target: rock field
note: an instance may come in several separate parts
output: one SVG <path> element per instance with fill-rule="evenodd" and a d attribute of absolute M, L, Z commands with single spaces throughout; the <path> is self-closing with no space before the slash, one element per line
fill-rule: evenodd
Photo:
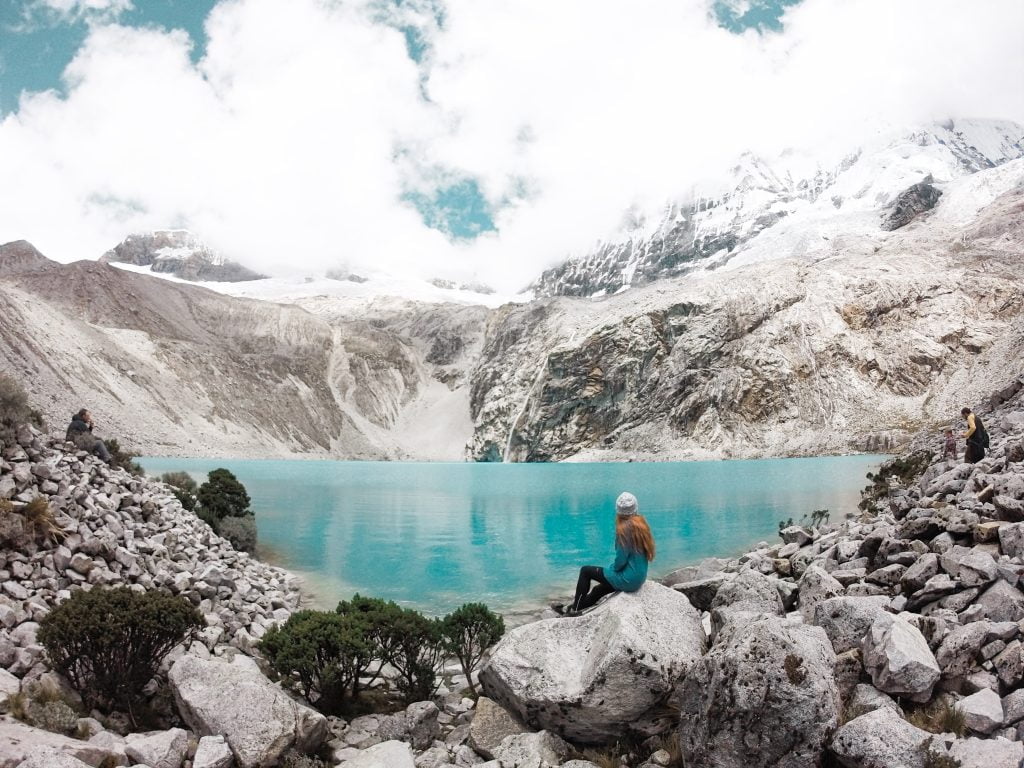
<path fill-rule="evenodd" d="M 104 764 L 156 768 L 253 768 L 279 765 L 372 768 L 479 766 L 483 768 L 592 768 L 614 753 L 632 768 L 676 765 L 756 768 L 842 765 L 851 768 L 1003 768 L 1024 763 L 1024 382 L 1022 375 L 977 410 L 993 438 L 988 456 L 974 466 L 932 457 L 940 437 L 922 434 L 907 454 L 885 464 L 865 497 L 865 511 L 821 528 L 786 527 L 778 544 L 763 544 L 736 560 L 706 560 L 632 593 L 615 595 L 581 618 L 545 618 L 512 630 L 496 645 L 479 676 L 485 697 L 463 698 L 451 664 L 437 697 L 393 714 L 368 714 L 348 721 L 322 715 L 265 677 L 253 645 L 273 623 L 285 620 L 300 604 L 297 579 L 234 550 L 156 483 L 109 467 L 25 426 L 0 458 L 0 496 L 14 506 L 0 525 L 0 713 L 20 695 L 41 684 L 71 693 L 49 668 L 36 637 L 39 619 L 76 588 L 121 584 L 182 594 L 199 607 L 208 625 L 190 647 L 176 649 L 167 660 L 163 730 L 132 734 L 123 718 L 80 717 L 73 738 L 0 715 L 0 768 L 77 768 Z M 64 538 L 40 544 L 27 540 L 20 509 L 38 494 L 48 499 Z M 302 754 L 319 756 L 324 763 L 298 762 Z M 603 746 L 622 738 L 616 752 Z"/>

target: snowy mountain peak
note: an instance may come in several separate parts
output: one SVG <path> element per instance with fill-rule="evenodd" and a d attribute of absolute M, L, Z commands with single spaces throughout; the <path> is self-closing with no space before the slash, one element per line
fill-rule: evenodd
<path fill-rule="evenodd" d="M 651 221 L 633 214 L 617 236 L 548 270 L 531 287 L 536 295 L 603 296 L 658 279 L 705 268 L 811 253 L 828 234 L 824 230 L 867 235 L 895 229 L 935 206 L 946 186 L 1024 156 L 1024 126 L 1007 120 L 953 120 L 880 135 L 829 159 L 791 148 L 771 159 L 747 152 L 716 178 L 705 180 L 667 205 L 661 220 Z M 905 198 L 899 211 L 901 195 L 929 178 L 935 194 L 918 189 L 925 196 L 913 202 Z"/>
<path fill-rule="evenodd" d="M 131 235 L 100 258 L 102 262 L 126 264 L 149 268 L 152 272 L 167 274 L 190 281 L 237 282 L 259 279 L 263 276 L 215 252 L 189 231 L 171 229 Z"/>

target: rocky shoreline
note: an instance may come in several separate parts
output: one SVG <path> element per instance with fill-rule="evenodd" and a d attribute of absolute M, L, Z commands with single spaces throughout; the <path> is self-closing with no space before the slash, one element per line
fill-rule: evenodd
<path fill-rule="evenodd" d="M 1022 376 L 979 411 L 993 439 L 989 456 L 975 465 L 937 460 L 925 452 L 938 438 L 921 436 L 910 453 L 885 464 L 859 515 L 819 529 L 787 528 L 780 544 L 763 544 L 737 558 L 703 561 L 631 594 L 618 594 L 584 617 L 530 621 L 506 633 L 478 677 L 485 695 L 476 702 L 461 695 L 465 679 L 449 664 L 437 697 L 393 714 L 368 714 L 348 721 L 322 715 L 267 679 L 253 644 L 303 604 L 299 578 L 233 549 L 172 497 L 166 486 L 107 466 L 25 426 L 1 454 L 0 496 L 11 508 L 0 516 L 0 712 L 37 705 L 35 725 L 0 714 L 0 768 L 70 768 L 120 764 L 158 768 L 245 768 L 274 765 L 409 768 L 482 765 L 488 768 L 709 765 L 724 767 L 845 765 L 851 768 L 1018 767 L 1024 760 L 1024 383 Z M 125 717 L 73 712 L 74 692 L 49 669 L 36 637 L 41 619 L 74 588 L 120 584 L 181 594 L 198 607 L 208 624 L 194 643 L 169 655 L 150 702 L 160 730 L 133 734 Z M 36 496 L 47 498 L 59 536 L 32 528 L 20 513 Z M 59 692 L 34 704 L 39 689 Z"/>

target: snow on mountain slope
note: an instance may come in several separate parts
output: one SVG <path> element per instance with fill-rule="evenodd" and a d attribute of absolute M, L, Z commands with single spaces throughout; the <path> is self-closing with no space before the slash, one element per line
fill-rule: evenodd
<path fill-rule="evenodd" d="M 154 274 L 171 275 L 189 281 L 212 281 L 231 282 L 252 280 L 263 277 L 252 270 L 226 258 L 209 247 L 194 235 L 186 230 L 160 230 L 149 233 L 131 235 L 99 258 L 102 262 L 131 265 L 146 268 Z"/>
<path fill-rule="evenodd" d="M 828 161 L 792 149 L 769 161 L 747 153 L 723 177 L 696 185 L 692 191 L 667 207 L 664 216 L 656 222 L 642 222 L 623 235 L 547 271 L 531 286 L 537 295 L 601 296 L 667 277 L 728 264 L 737 266 L 771 258 L 812 256 L 836 250 L 836 237 L 882 237 L 881 217 L 903 190 L 930 177 L 940 192 L 952 191 L 972 175 L 1024 156 L 1024 126 L 1007 121 L 960 120 L 877 137 L 840 157 Z"/>

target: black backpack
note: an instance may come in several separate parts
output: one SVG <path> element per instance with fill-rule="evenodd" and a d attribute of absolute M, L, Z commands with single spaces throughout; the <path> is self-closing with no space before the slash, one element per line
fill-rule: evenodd
<path fill-rule="evenodd" d="M 986 450 L 990 448 L 990 438 L 980 418 L 975 414 L 976 435 L 974 435 L 978 444 Z"/>

